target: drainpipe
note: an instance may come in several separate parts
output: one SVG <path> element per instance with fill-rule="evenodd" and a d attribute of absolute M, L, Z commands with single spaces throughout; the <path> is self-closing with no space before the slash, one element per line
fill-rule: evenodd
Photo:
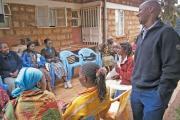
<path fill-rule="evenodd" d="M 103 42 L 106 43 L 107 43 L 107 8 L 106 4 L 107 6 L 107 2 L 108 1 L 104 0 L 104 11 L 103 18 L 104 16 L 103 29 L 104 27 L 103 34 L 103 38 L 104 38 Z"/>

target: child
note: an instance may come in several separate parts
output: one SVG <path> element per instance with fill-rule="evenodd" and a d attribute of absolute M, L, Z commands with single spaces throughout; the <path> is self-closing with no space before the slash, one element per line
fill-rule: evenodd
<path fill-rule="evenodd" d="M 79 75 L 79 80 L 82 85 L 83 86 L 87 89 L 86 90 L 79 94 L 79 95 L 72 103 L 67 106 L 63 116 L 65 120 L 70 120 L 89 119 L 93 119 L 98 120 L 101 118 L 105 118 L 105 116 L 109 108 L 110 104 L 110 100 L 109 95 L 107 92 L 105 82 L 105 78 L 106 70 L 102 68 L 98 68 L 100 67 L 94 63 L 88 62 L 82 66 Z"/>

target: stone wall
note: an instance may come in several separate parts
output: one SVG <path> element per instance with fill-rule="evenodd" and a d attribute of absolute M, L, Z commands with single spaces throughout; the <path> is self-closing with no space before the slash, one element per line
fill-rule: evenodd
<path fill-rule="evenodd" d="M 15 45 L 20 44 L 19 38 L 20 39 L 29 37 L 35 40 L 39 40 L 40 45 L 42 45 L 45 38 L 49 38 L 53 40 L 54 46 L 59 49 L 62 47 L 70 47 L 68 46 L 74 44 L 74 42 L 73 38 L 72 37 L 73 29 L 71 26 L 71 10 L 69 7 L 67 10 L 67 27 L 56 27 L 40 28 L 36 27 L 35 6 L 31 5 L 15 4 L 13 3 L 10 4 L 11 14 L 12 12 L 11 18 L 11 22 L 10 29 L 0 29 L 0 41 L 6 41 L 10 46 L 14 46 Z M 108 29 L 107 28 L 108 33 L 108 37 L 111 36 L 116 37 L 118 41 L 119 40 L 123 40 L 128 39 L 132 42 L 137 35 L 139 30 L 139 27 L 138 18 L 135 16 L 136 12 L 130 11 L 124 11 L 125 21 L 125 36 L 116 36 L 115 23 L 115 9 L 109 9 L 107 10 L 108 16 L 108 25 L 107 23 Z M 102 10 L 102 33 L 103 31 L 103 8 Z M 94 1 L 96 0 L 85 0 L 82 2 L 87 2 Z M 79 41 L 74 41 L 77 42 Z"/>
<path fill-rule="evenodd" d="M 138 5 L 144 1 L 142 0 L 107 0 L 107 2 L 109 2 L 121 4 L 133 6 L 140 6 Z"/>
<path fill-rule="evenodd" d="M 71 9 L 67 9 L 67 27 L 53 27 L 43 28 L 39 28 L 36 26 L 35 7 L 36 6 L 28 5 L 14 4 L 10 4 L 11 14 L 12 12 L 11 18 L 11 22 L 10 29 L 0 29 L 0 37 L 1 41 L 5 40 L 11 46 L 18 44 L 19 44 L 19 39 L 29 37 L 33 39 L 31 40 L 39 40 L 39 43 L 42 44 L 44 39 L 47 38 L 49 38 L 53 40 L 54 45 L 56 48 L 60 48 L 62 46 L 67 46 L 70 44 L 72 44 L 72 36 L 71 17 Z"/>
<path fill-rule="evenodd" d="M 107 35 L 108 37 L 112 36 L 112 37 L 117 39 L 117 41 L 121 41 L 128 40 L 131 42 L 134 41 L 134 40 L 138 34 L 139 33 L 140 25 L 137 17 L 136 16 L 137 12 L 131 11 L 129 11 L 125 10 L 124 13 L 124 35 L 122 36 L 116 36 L 115 20 L 115 9 L 109 9 L 107 10 L 108 16 L 107 15 L 108 19 L 108 30 Z"/>
<path fill-rule="evenodd" d="M 130 41 L 134 41 L 139 33 L 140 29 L 140 26 L 139 21 L 137 15 L 136 17 L 137 12 L 129 11 L 125 11 L 125 16 L 124 14 L 125 18 L 125 21 L 124 19 L 125 23 L 125 33 L 127 37 L 128 40 Z"/>
<path fill-rule="evenodd" d="M 74 3 L 85 3 L 97 1 L 103 1 L 101 0 L 52 0 L 55 1 L 67 2 Z"/>
<path fill-rule="evenodd" d="M 107 2 L 109 2 L 121 4 L 135 6 L 140 6 L 138 5 L 144 1 L 142 0 L 107 0 Z M 105 0 L 52 0 L 55 1 L 67 2 L 76 3 L 85 3 L 97 1 L 102 1 L 102 2 Z"/>

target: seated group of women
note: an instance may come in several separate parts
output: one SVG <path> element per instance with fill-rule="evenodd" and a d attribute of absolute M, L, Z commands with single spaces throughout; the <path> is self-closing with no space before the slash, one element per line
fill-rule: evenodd
<path fill-rule="evenodd" d="M 58 56 L 58 54 L 55 49 L 52 45 L 52 41 L 50 39 L 46 39 L 44 40 L 45 48 L 41 50 L 41 54 L 39 54 L 34 50 L 35 48 L 35 44 L 33 42 L 29 42 L 27 45 L 27 50 L 24 51 L 22 55 L 22 60 L 24 68 L 25 67 L 32 67 L 37 68 L 41 70 L 45 76 L 47 83 L 47 87 L 51 92 L 51 86 L 55 86 L 54 85 L 53 81 L 54 82 L 56 78 L 61 79 L 63 79 L 65 88 L 71 88 L 72 86 L 70 81 L 66 81 L 66 78 L 67 72 L 64 67 L 64 66 L 61 62 Z"/>
<path fill-rule="evenodd" d="M 107 112 L 109 108 L 111 103 L 109 94 L 106 88 L 106 74 L 107 70 L 105 68 L 101 68 L 94 63 L 89 62 L 83 65 L 82 64 L 79 74 L 79 80 L 82 86 L 83 86 L 87 89 L 80 93 L 71 103 L 65 104 L 61 107 L 59 107 L 55 97 L 52 93 L 45 90 L 47 82 L 46 81 L 47 77 L 43 75 L 44 71 L 40 69 L 40 64 L 35 63 L 33 67 L 22 68 L 19 73 L 17 77 L 16 82 L 18 87 L 13 91 L 13 95 L 17 98 L 9 102 L 3 111 L 4 113 L 3 118 L 6 120 L 11 119 L 15 119 L 19 120 L 24 119 L 34 120 L 34 119 L 38 120 L 42 120 L 42 119 L 46 120 L 50 119 L 59 120 L 63 119 L 68 120 L 78 120 L 82 119 L 89 120 L 98 120 L 101 118 L 108 119 Z M 131 75 L 133 67 L 133 60 L 130 54 L 132 50 L 128 43 L 120 43 L 122 44 L 117 44 L 113 46 L 114 51 L 119 55 L 121 55 L 121 61 L 117 62 L 117 65 L 115 65 L 114 70 L 119 74 L 115 75 L 110 75 L 110 79 L 121 79 L 120 84 L 131 84 Z M 3 96 L 4 100 L 9 100 L 4 96 Z M 31 52 L 31 57 L 35 56 Z"/>
<path fill-rule="evenodd" d="M 58 54 L 52 45 L 52 41 L 50 39 L 46 39 L 44 40 L 45 46 L 45 48 L 41 50 L 41 54 L 35 51 L 35 43 L 31 41 L 30 40 L 27 44 L 27 49 L 24 51 L 23 52 L 21 56 L 18 56 L 16 52 L 10 50 L 7 43 L 3 42 L 0 42 L 0 75 L 2 78 L 2 82 L 8 85 L 8 92 L 11 97 L 11 93 L 16 87 L 16 83 L 14 82 L 19 73 L 20 70 L 24 67 L 31 67 L 36 68 L 42 71 L 45 79 L 44 79 L 47 84 L 46 89 L 50 91 L 52 91 L 52 87 L 54 86 L 54 82 L 56 78 L 60 79 L 64 79 L 63 80 L 65 84 L 65 88 L 71 88 L 72 86 L 70 81 L 66 81 L 66 76 L 67 72 L 64 67 L 64 65 L 63 65 L 58 57 Z"/>
<path fill-rule="evenodd" d="M 51 119 L 56 120 L 60 120 L 64 119 L 66 120 L 95 119 L 106 118 L 106 114 L 104 114 L 108 111 L 110 104 L 110 100 L 108 92 L 107 92 L 105 83 L 106 71 L 94 63 L 89 62 L 89 63 L 84 64 L 81 68 L 79 76 L 79 80 L 82 86 L 84 86 L 86 89 L 77 96 L 71 103 L 63 105 L 63 107 L 58 107 L 58 103 L 56 101 L 54 94 L 44 89 L 46 85 L 46 82 L 44 82 L 43 72 L 37 68 L 27 67 L 21 69 L 17 78 L 16 81 L 18 87 L 13 91 L 13 94 L 16 98 L 7 103 L 7 104 L 3 111 L 3 118 L 6 120 L 12 119 L 13 120 L 17 119 L 18 120 L 24 119 L 25 120 L 29 119 L 30 120 L 47 120 Z"/>

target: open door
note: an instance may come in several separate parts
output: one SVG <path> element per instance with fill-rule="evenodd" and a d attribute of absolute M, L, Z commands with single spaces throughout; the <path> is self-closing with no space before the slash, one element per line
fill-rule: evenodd
<path fill-rule="evenodd" d="M 83 43 L 90 45 L 97 45 L 102 43 L 102 39 L 101 22 L 101 7 L 99 6 L 95 6 L 97 7 L 83 8 L 81 10 L 81 14 L 82 30 L 82 39 Z"/>

